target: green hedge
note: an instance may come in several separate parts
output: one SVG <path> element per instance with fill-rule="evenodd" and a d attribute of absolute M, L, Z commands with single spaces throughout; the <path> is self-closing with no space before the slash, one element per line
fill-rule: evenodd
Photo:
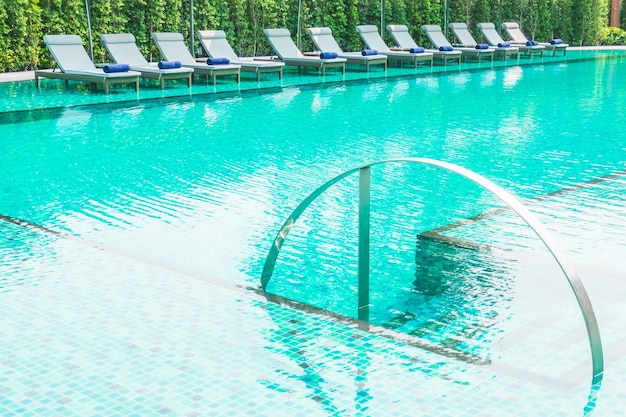
<path fill-rule="evenodd" d="M 466 22 L 478 40 L 476 24 L 482 22 L 518 21 L 528 36 L 542 41 L 557 37 L 576 45 L 592 45 L 601 43 L 608 18 L 608 5 L 606 1 L 593 0 L 469 0 L 386 0 L 386 24 L 407 24 L 420 44 L 429 45 L 419 27 L 424 23 L 444 25 L 446 13 L 449 21 Z M 44 34 L 72 33 L 82 37 L 87 48 L 87 20 L 84 0 L 0 0 L 0 72 L 52 67 L 54 63 L 42 40 Z M 194 0 L 195 29 L 222 29 L 226 31 L 229 41 L 237 53 L 248 56 L 267 54 L 271 52 L 262 32 L 264 28 L 287 27 L 296 38 L 298 0 Z M 150 32 L 169 31 L 182 32 L 187 39 L 189 32 L 189 0 L 91 0 L 95 62 L 106 62 L 108 58 L 99 38 L 99 34 L 129 32 L 134 34 L 143 53 L 151 60 L 159 60 L 159 54 L 150 39 Z M 303 29 L 312 26 L 329 26 L 341 46 L 347 50 L 357 50 L 363 47 L 354 27 L 359 24 L 373 24 L 380 26 L 380 0 L 302 0 L 301 14 L 302 30 L 302 50 L 310 50 L 313 45 Z"/>
<path fill-rule="evenodd" d="M 611 27 L 603 28 L 601 33 L 600 44 L 603 45 L 622 45 L 626 44 L 626 30 L 619 28 Z"/>

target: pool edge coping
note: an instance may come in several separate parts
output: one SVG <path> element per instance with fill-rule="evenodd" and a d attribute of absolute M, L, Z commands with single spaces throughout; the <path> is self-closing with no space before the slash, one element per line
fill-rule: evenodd
<path fill-rule="evenodd" d="M 35 80 L 34 79 L 35 70 L 28 71 L 8 72 L 0 73 L 0 83 Z M 567 50 L 626 50 L 626 45 L 600 45 L 598 46 L 570 46 Z"/>

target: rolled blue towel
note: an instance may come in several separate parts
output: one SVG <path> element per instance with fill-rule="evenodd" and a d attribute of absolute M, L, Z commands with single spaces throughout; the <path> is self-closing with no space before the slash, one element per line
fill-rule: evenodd
<path fill-rule="evenodd" d="M 378 51 L 374 49 L 365 49 L 361 51 L 362 56 L 371 56 L 378 55 Z"/>
<path fill-rule="evenodd" d="M 335 52 L 321 52 L 320 55 L 320 59 L 334 59 L 338 57 L 338 54 Z"/>
<path fill-rule="evenodd" d="M 508 42 L 502 42 L 504 43 L 499 43 L 496 45 L 500 48 L 507 48 L 511 46 L 512 45 Z"/>
<path fill-rule="evenodd" d="M 230 60 L 227 58 L 208 58 L 207 60 L 207 64 L 210 65 L 226 65 L 230 63 Z"/>
<path fill-rule="evenodd" d="M 552 45 L 558 45 L 563 43 L 563 41 L 562 40 L 557 38 L 558 39 L 553 39 L 551 42 Z"/>
<path fill-rule="evenodd" d="M 127 64 L 111 64 L 109 65 L 105 65 L 102 70 L 106 73 L 127 72 L 130 70 L 130 66 Z"/>
<path fill-rule="evenodd" d="M 426 50 L 422 47 L 414 47 L 416 48 L 411 48 L 409 49 L 409 53 L 422 53 Z"/>
<path fill-rule="evenodd" d="M 453 47 L 449 45 L 439 46 L 439 51 L 444 51 L 446 52 L 453 51 Z"/>
<path fill-rule="evenodd" d="M 170 69 L 181 68 L 183 64 L 179 61 L 159 61 L 158 64 L 158 68 L 161 69 Z"/>
<path fill-rule="evenodd" d="M 526 46 L 535 46 L 539 45 L 538 41 L 530 40 L 526 42 Z"/>
<path fill-rule="evenodd" d="M 487 44 L 478 44 L 474 46 L 476 47 L 474 48 L 479 49 L 489 49 L 489 45 Z"/>

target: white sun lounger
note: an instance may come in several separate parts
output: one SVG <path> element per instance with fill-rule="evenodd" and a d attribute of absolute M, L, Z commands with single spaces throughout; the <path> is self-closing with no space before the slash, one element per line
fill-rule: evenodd
<path fill-rule="evenodd" d="M 479 23 L 477 26 L 478 28 L 485 38 L 485 40 L 489 45 L 494 46 L 509 44 L 511 44 L 502 38 L 496 29 L 496 25 L 492 23 Z M 539 53 L 542 57 L 545 50 L 545 48 L 541 46 L 528 46 L 519 44 L 521 45 L 514 45 L 519 51 L 527 54 L 532 57 L 532 53 Z"/>
<path fill-rule="evenodd" d="M 234 51 L 226 38 L 226 33 L 221 30 L 201 30 L 196 34 L 204 50 L 210 57 L 217 58 L 225 58 L 229 59 L 230 63 L 236 64 L 241 66 L 241 71 L 246 72 L 255 72 L 259 82 L 261 73 L 266 73 L 277 72 L 280 80 L 282 77 L 284 63 L 280 62 L 260 61 L 256 60 L 252 57 L 239 57 Z"/>
<path fill-rule="evenodd" d="M 365 66 L 368 72 L 371 65 L 383 65 L 386 71 L 387 65 L 387 57 L 383 54 L 368 55 L 364 56 L 361 52 L 344 52 L 337 43 L 332 34 L 332 30 L 328 27 L 313 27 L 306 30 L 316 47 L 319 51 L 333 52 L 337 53 L 339 58 L 345 58 L 348 64 L 366 65 Z"/>
<path fill-rule="evenodd" d="M 215 85 L 217 76 L 236 75 L 237 82 L 240 83 L 240 66 L 235 64 L 213 65 L 198 63 L 188 50 L 183 40 L 182 34 L 173 32 L 157 32 L 152 34 L 152 38 L 164 58 L 168 61 L 180 61 L 183 67 L 192 68 L 195 74 L 201 74 L 206 75 L 212 78 Z"/>
<path fill-rule="evenodd" d="M 303 54 L 293 41 L 290 33 L 288 29 L 280 28 L 274 28 L 270 29 L 264 29 L 264 33 L 271 46 L 281 61 L 290 66 L 305 67 L 314 67 L 319 69 L 324 76 L 327 68 L 338 68 L 345 74 L 345 67 L 347 60 L 344 58 L 323 59 L 318 56 L 307 56 Z"/>
<path fill-rule="evenodd" d="M 505 30 L 511 39 L 511 43 L 518 44 L 527 44 L 528 40 L 521 30 L 518 23 L 514 22 L 505 22 L 501 25 L 503 30 Z M 546 51 L 552 51 L 554 56 L 556 55 L 557 51 L 561 51 L 566 55 L 569 44 L 561 43 L 557 44 L 547 43 L 539 43 L 539 45 L 544 47 Z"/>
<path fill-rule="evenodd" d="M 489 45 L 494 46 L 510 43 L 506 41 L 505 42 L 497 31 L 494 24 L 486 22 L 488 23 L 479 23 L 477 26 L 483 35 L 486 41 Z M 518 48 L 521 53 L 527 53 L 531 58 L 533 53 L 539 53 L 542 57 L 545 50 L 544 46 L 527 46 L 524 44 L 518 44 L 514 46 Z"/>
<path fill-rule="evenodd" d="M 391 35 L 399 49 L 408 50 L 419 47 L 418 46 L 411 35 L 410 35 L 408 27 L 405 25 L 388 25 L 386 28 Z M 427 51 L 433 54 L 433 57 L 442 61 L 445 66 L 448 61 L 455 61 L 460 64 L 462 52 L 458 51 L 440 51 L 437 49 L 428 49 Z"/>
<path fill-rule="evenodd" d="M 132 71 L 107 73 L 101 68 L 97 68 L 89 57 L 83 46 L 81 38 L 77 35 L 44 35 L 43 39 L 51 53 L 58 66 L 61 71 L 51 70 L 36 70 L 34 75 L 35 77 L 35 85 L 39 87 L 39 78 L 46 78 L 63 79 L 67 82 L 71 80 L 100 84 L 104 85 L 106 94 L 108 93 L 110 84 L 127 83 L 133 83 L 137 92 L 139 88 L 139 72 Z"/>
<path fill-rule="evenodd" d="M 421 28 L 435 47 L 439 49 L 444 48 L 452 48 L 453 50 L 460 51 L 465 59 L 468 57 L 476 57 L 479 63 L 483 57 L 488 58 L 493 61 L 494 52 L 493 49 L 477 49 L 474 47 L 469 48 L 467 47 L 453 47 L 443 33 L 441 27 L 438 25 L 422 25 Z"/>
<path fill-rule="evenodd" d="M 465 23 L 459 23 L 449 23 L 448 26 L 460 44 L 454 46 L 475 47 L 477 43 Z M 498 55 L 505 59 L 510 56 L 513 56 L 519 59 L 519 48 L 511 46 L 505 46 L 504 42 L 499 46 L 489 46 L 494 51 L 495 55 Z"/>
<path fill-rule="evenodd" d="M 125 34 L 101 34 L 100 37 L 107 51 L 116 63 L 124 64 L 128 64 L 131 70 L 140 72 L 142 77 L 160 80 L 160 88 L 164 88 L 164 83 L 166 80 L 179 79 L 186 79 L 190 88 L 191 84 L 193 70 L 189 68 L 182 68 L 160 69 L 157 63 L 149 63 L 138 49 L 134 35 L 127 33 Z"/>
<path fill-rule="evenodd" d="M 378 32 L 378 28 L 374 25 L 360 25 L 356 26 L 356 30 L 364 43 L 368 48 L 377 50 L 381 54 L 386 55 L 388 60 L 396 60 L 400 66 L 403 61 L 407 61 L 416 66 L 420 62 L 430 63 L 432 67 L 433 59 L 433 52 L 426 51 L 419 53 L 412 53 L 403 48 L 395 50 L 388 47 Z M 414 48 L 418 48 L 416 44 Z"/>

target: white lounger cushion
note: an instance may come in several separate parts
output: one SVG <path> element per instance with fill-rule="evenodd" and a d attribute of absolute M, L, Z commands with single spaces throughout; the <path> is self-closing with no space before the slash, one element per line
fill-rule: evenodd
<path fill-rule="evenodd" d="M 136 40 L 133 34 L 101 34 L 100 36 L 107 50 L 113 59 L 118 63 L 124 63 L 133 66 L 148 66 L 148 62 L 136 46 Z"/>
<path fill-rule="evenodd" d="M 83 46 L 81 38 L 77 35 L 45 35 L 43 38 L 59 67 L 64 72 L 71 70 L 95 70 L 97 69 L 87 54 Z"/>
<path fill-rule="evenodd" d="M 388 52 L 390 51 L 388 47 L 378 32 L 378 28 L 374 25 L 360 25 L 355 28 L 365 43 L 366 43 L 369 48 L 374 49 L 380 52 Z"/>
<path fill-rule="evenodd" d="M 388 25 L 387 29 L 393 36 L 395 40 L 399 47 L 406 49 L 417 48 L 418 46 L 410 34 L 407 25 Z"/>
<path fill-rule="evenodd" d="M 77 74 L 94 75 L 106 78 L 121 78 L 138 75 L 140 74 L 133 71 L 109 73 L 105 73 L 102 68 L 97 68 L 91 60 L 83 47 L 82 40 L 78 35 L 44 35 L 43 38 L 61 71 L 68 74 Z"/>
<path fill-rule="evenodd" d="M 305 56 L 297 47 L 291 38 L 291 35 L 288 29 L 280 28 L 276 28 L 272 29 L 264 29 L 264 33 L 273 47 L 278 56 L 282 59 L 287 58 L 305 58 Z"/>
<path fill-rule="evenodd" d="M 382 58 L 386 59 L 386 55 L 369 55 L 363 56 L 360 51 L 350 52 L 344 52 L 338 44 L 332 34 L 332 30 L 328 27 L 317 27 L 313 28 L 307 28 L 307 32 L 316 46 L 320 51 L 337 53 L 339 57 L 349 59 L 355 62 L 355 60 L 361 61 L 365 63 L 369 61 L 381 60 Z"/>
<path fill-rule="evenodd" d="M 210 57 L 217 58 L 228 58 L 231 63 L 237 64 L 248 67 L 271 68 L 283 67 L 284 63 L 280 62 L 254 61 L 254 57 L 239 57 L 234 51 L 226 38 L 226 34 L 225 31 L 219 30 L 200 30 L 196 34 L 201 43 L 203 48 Z"/>
<path fill-rule="evenodd" d="M 183 37 L 181 33 L 173 32 L 157 32 L 152 33 L 152 37 L 158 48 L 165 59 L 169 61 L 180 61 L 182 65 L 191 68 L 206 68 L 233 69 L 240 68 L 240 66 L 235 64 L 217 65 L 209 65 L 198 63 L 188 50 L 183 40 Z"/>
<path fill-rule="evenodd" d="M 332 65 L 336 66 L 341 64 L 345 64 L 346 60 L 345 58 L 334 58 L 324 59 L 317 56 L 305 56 L 299 49 L 294 42 L 288 29 L 280 28 L 273 28 L 271 29 L 264 29 L 264 33 L 266 36 L 272 47 L 281 60 L 285 61 L 288 65 L 292 64 L 297 65 L 299 62 L 306 66 L 317 66 L 318 61 L 322 65 Z"/>

